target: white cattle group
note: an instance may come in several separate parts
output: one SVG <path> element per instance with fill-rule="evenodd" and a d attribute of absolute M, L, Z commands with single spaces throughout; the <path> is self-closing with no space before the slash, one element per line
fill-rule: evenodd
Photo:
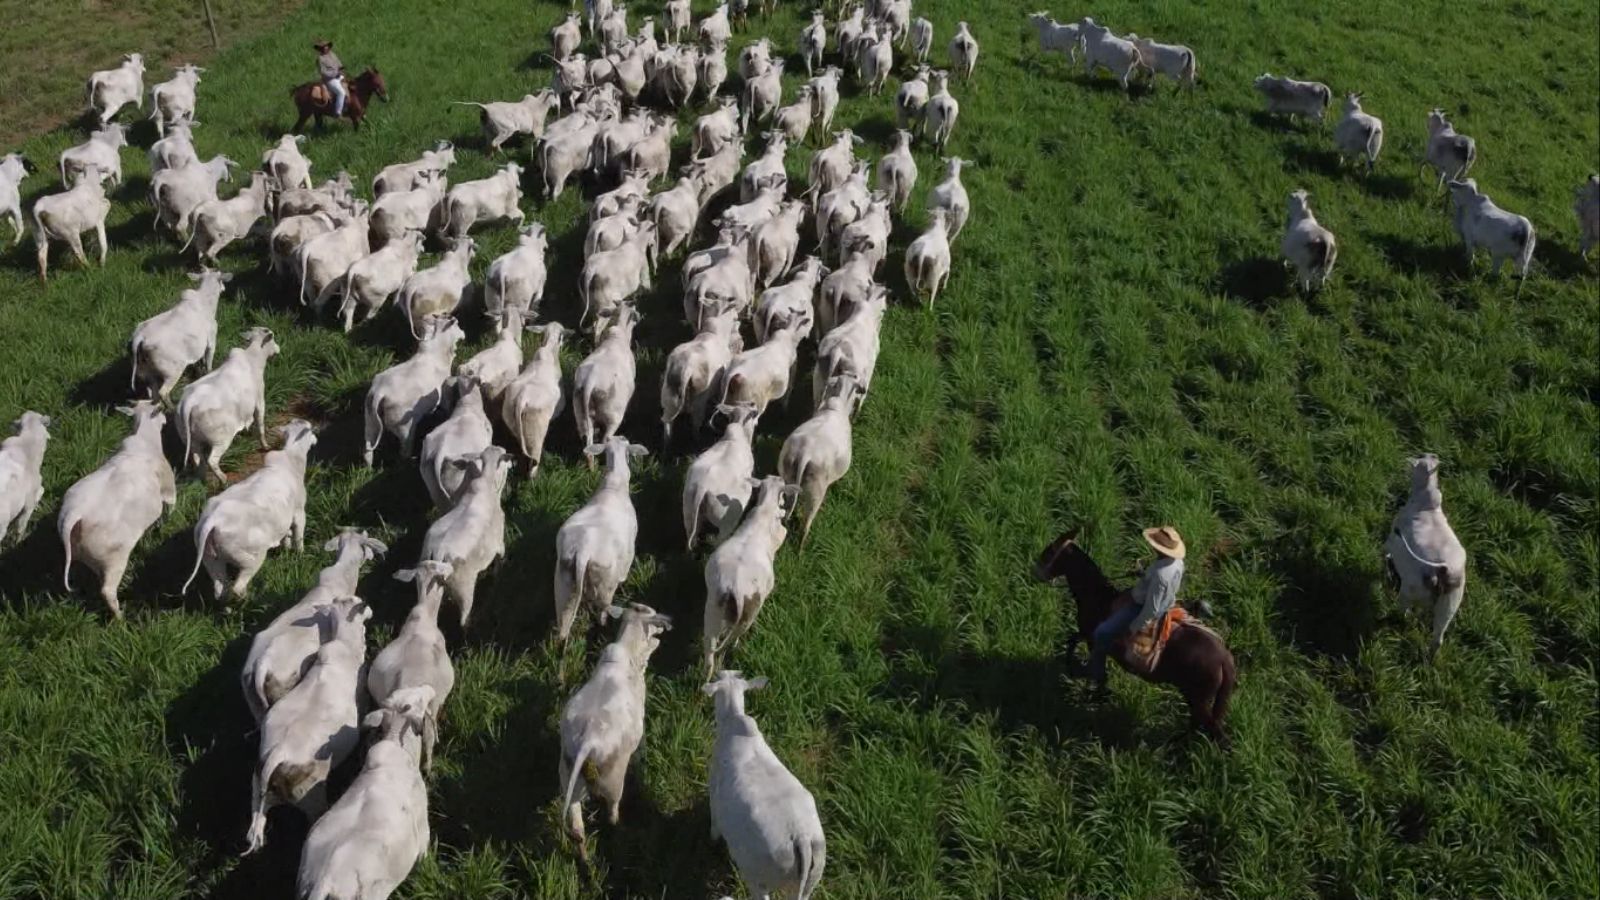
<path fill-rule="evenodd" d="M 242 598 L 273 548 L 300 550 L 307 530 L 307 473 L 317 429 L 294 418 L 255 470 L 230 484 L 222 463 L 236 435 L 252 425 L 267 449 L 269 362 L 281 349 L 272 330 L 253 326 L 214 370 L 219 306 L 231 276 L 208 268 L 270 217 L 269 269 L 316 314 L 335 298 L 345 332 L 381 314 L 404 316 L 414 348 L 371 380 L 362 407 L 364 464 L 391 434 L 407 467 L 413 458 L 435 513 L 414 564 L 394 576 L 415 585 L 415 605 L 394 639 L 367 665 L 366 606 L 356 593 L 364 564 L 388 552 L 382 541 L 347 527 L 323 546 L 337 556 L 312 589 L 254 637 L 240 684 L 261 734 L 246 852 L 264 845 L 269 807 L 292 804 L 314 822 L 301 859 L 300 891 L 314 897 L 387 898 L 429 846 L 426 781 L 455 674 L 439 616 L 447 599 L 468 629 L 480 581 L 507 552 L 505 500 L 515 452 L 537 478 L 552 429 L 570 404 L 577 447 L 600 473 L 591 497 L 560 526 L 553 544 L 553 639 L 583 638 L 578 613 L 618 628 L 559 720 L 562 827 L 587 859 L 584 800 L 594 796 L 616 824 L 629 763 L 644 738 L 648 663 L 671 618 L 629 601 L 640 523 L 629 488 L 648 450 L 623 434 L 642 430 L 636 333 L 675 329 L 684 337 L 666 357 L 659 386 L 660 457 L 685 443 L 701 448 L 682 476 L 682 526 L 688 552 L 707 542 L 701 651 L 716 723 L 709 777 L 711 821 L 753 897 L 811 897 L 823 874 L 826 844 L 815 800 L 778 758 L 745 708 L 745 693 L 766 683 L 720 667 L 780 588 L 779 556 L 798 508 L 802 548 L 828 493 L 851 469 L 854 422 L 873 384 L 891 292 L 879 279 L 899 217 L 914 205 L 921 165 L 940 161 L 921 232 L 904 247 L 904 286 L 931 309 L 952 275 L 952 249 L 974 212 L 962 176 L 970 161 L 946 153 L 961 112 L 949 75 L 972 82 L 981 47 L 968 22 L 953 23 L 946 70 L 930 68 L 935 25 L 902 0 L 850 3 L 832 27 L 819 9 L 797 39 L 807 78 L 786 105 L 783 52 L 763 37 L 726 59 L 749 3 L 723 4 L 695 24 L 685 0 L 666 3 L 662 43 L 649 17 L 631 34 L 625 5 L 589 0 L 549 31 L 552 87 L 511 100 L 476 102 L 488 156 L 523 136 L 547 199 L 581 176 L 613 186 L 590 206 L 574 290 L 582 311 L 565 325 L 545 313 L 551 238 L 523 212 L 523 164 L 509 160 L 485 179 L 449 182 L 458 151 L 448 140 L 375 173 L 370 204 L 344 171 L 315 188 L 303 137 L 283 135 L 233 197 L 218 196 L 236 164 L 220 154 L 202 162 L 192 143 L 200 69 L 188 64 L 150 92 L 159 141 L 150 150 L 155 217 L 206 264 L 171 308 L 138 324 L 130 342 L 133 431 L 106 462 L 67 490 L 57 518 L 69 590 L 74 560 L 96 571 L 109 612 L 120 619 L 119 588 L 138 540 L 176 501 L 176 478 L 161 441 L 174 391 L 198 362 L 203 368 L 170 411 L 184 465 L 222 484 L 193 525 L 195 558 L 185 591 L 204 568 L 217 601 Z M 90 77 L 85 94 L 100 127 L 59 159 L 62 191 L 40 197 L 24 221 L 20 186 L 30 167 L 16 154 L 0 158 L 0 216 L 32 228 L 42 280 L 52 239 L 86 262 L 80 234 L 95 230 L 104 265 L 107 219 L 127 140 L 117 110 L 144 101 L 142 56 Z M 1385 544 L 1406 605 L 1432 600 L 1435 651 L 1461 602 L 1467 557 L 1441 512 L 1436 457 L 1413 461 L 1413 492 Z M 1432 110 L 1423 160 L 1448 187 L 1458 239 L 1527 277 L 1536 239 L 1529 219 L 1501 210 L 1469 177 L 1477 145 Z M 1042 50 L 1112 73 L 1125 90 L 1139 74 L 1197 85 L 1194 50 L 1112 30 L 1087 17 L 1064 25 L 1042 11 L 1029 16 Z M 41 499 L 50 418 L 28 411 L 0 448 L 0 536 L 25 529 Z M 1295 189 L 1280 250 L 1304 292 L 1324 287 L 1337 259 L 1337 241 Z M 900 66 L 907 70 L 891 100 L 899 129 L 876 161 L 861 156 L 862 136 L 833 126 L 843 78 L 876 97 Z M 1323 121 L 1333 96 L 1327 85 L 1266 74 L 1254 81 L 1270 113 Z M 1340 154 L 1377 166 L 1384 125 L 1350 92 L 1332 136 Z M 806 417 L 781 442 L 774 473 L 758 472 L 757 425 L 778 404 Z M 1600 242 L 1600 176 L 1591 176 L 1575 196 L 1583 255 Z M 474 281 L 475 227 L 516 226 L 515 244 Z M 680 109 L 702 96 L 706 109 L 688 128 L 689 161 L 666 185 Z M 467 311 L 480 301 L 495 340 L 458 365 Z M 664 260 L 681 256 L 682 322 L 654 297 Z M 363 728 L 374 736 L 356 781 L 335 799 L 329 773 L 356 751 Z M 565 379 L 561 351 L 587 327 L 588 353 Z M 760 137 L 763 151 L 746 164 L 746 144 Z M 810 142 L 818 147 L 802 167 L 793 157 Z M 541 341 L 526 356 L 524 331 Z"/>

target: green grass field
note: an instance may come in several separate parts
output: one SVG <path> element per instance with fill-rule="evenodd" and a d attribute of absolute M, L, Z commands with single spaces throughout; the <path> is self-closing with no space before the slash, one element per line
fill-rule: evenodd
<path fill-rule="evenodd" d="M 829 497 L 807 550 L 780 553 L 777 591 L 732 665 L 773 680 L 749 705 L 777 752 L 817 796 L 829 844 L 823 897 L 1591 897 L 1600 894 L 1599 540 L 1600 316 L 1595 267 L 1579 260 L 1571 191 L 1596 165 L 1600 11 L 1591 3 L 1127 4 L 1053 10 L 1195 47 L 1202 86 L 1123 93 L 1033 49 L 1021 2 L 919 0 L 942 49 L 962 16 L 984 46 L 975 83 L 953 87 L 963 109 L 950 150 L 968 159 L 973 218 L 956 246 L 949 292 L 932 311 L 906 303 L 898 250 L 920 230 L 938 159 L 919 148 L 922 179 L 884 272 L 896 293 L 874 391 L 856 425 L 854 469 Z M 89 592 L 63 593 L 54 512 L 66 487 L 100 463 L 125 433 L 126 342 L 135 323 L 172 303 L 192 263 L 152 233 L 141 123 L 112 215 L 110 264 L 87 272 L 59 262 L 48 289 L 35 284 L 30 242 L 0 255 L 0 420 L 32 408 L 56 417 L 39 519 L 0 562 L 0 898 L 290 897 L 304 825 L 293 811 L 273 815 L 265 852 L 240 861 L 256 743 L 236 679 L 251 634 L 310 585 L 326 553 L 273 555 L 242 609 L 177 594 L 195 553 L 189 530 L 212 487 L 184 478 L 176 511 L 145 536 L 122 594 L 128 620 L 113 624 Z M 400 893 L 413 898 L 578 897 L 707 898 L 741 891 L 722 846 L 709 841 L 705 775 L 713 728 L 697 659 L 703 560 L 682 553 L 677 502 L 688 445 L 649 458 L 635 478 L 641 553 L 623 594 L 679 617 L 652 665 L 647 733 L 619 828 L 596 827 L 594 871 L 583 872 L 559 836 L 556 718 L 601 641 L 560 653 L 549 645 L 554 531 L 593 489 L 568 417 L 557 422 L 545 473 L 507 486 L 508 560 L 484 579 L 470 633 L 445 618 L 458 673 L 431 787 L 433 846 Z M 312 73 L 311 37 L 332 35 L 347 66 L 380 65 L 394 94 L 361 133 L 333 129 L 308 144 L 318 182 L 344 166 L 364 186 L 377 169 L 451 137 L 463 148 L 453 181 L 486 175 L 474 114 L 447 101 L 517 97 L 548 82 L 545 33 L 566 8 L 559 3 L 314 0 L 213 58 L 200 93 L 201 155 L 225 152 L 248 166 L 294 120 L 286 89 Z M 393 551 L 365 581 L 374 653 L 410 609 L 413 589 L 388 577 L 415 559 L 430 513 L 415 466 L 386 452 L 373 472 L 359 467 L 360 403 L 371 375 L 410 351 L 396 314 L 344 336 L 259 272 L 260 243 L 233 247 L 220 343 L 267 324 L 284 347 L 267 371 L 273 416 L 305 415 L 325 427 L 308 478 L 311 548 L 348 523 L 381 534 Z M 1229 755 L 1190 734 L 1178 695 L 1116 674 L 1108 702 L 1072 683 L 1058 651 L 1074 624 L 1061 590 L 1029 580 L 1034 554 L 1068 526 L 1120 581 L 1144 562 L 1139 527 L 1175 523 L 1191 548 L 1185 596 L 1209 600 L 1240 663 Z M 1439 453 L 1447 510 L 1471 557 L 1466 602 L 1441 654 L 1429 664 L 1425 624 L 1402 618 L 1382 574 L 1382 536 L 1406 492 L 1405 457 Z M 1535 272 L 1522 293 L 1464 262 L 1440 198 L 1417 175 L 1426 110 L 1437 105 L 1479 142 L 1478 182 L 1499 204 L 1531 217 L 1541 236 Z M 1250 79 L 1268 69 L 1362 92 L 1389 134 L 1373 177 L 1338 170 L 1327 131 L 1261 117 Z M 1320 296 L 1298 297 L 1276 260 L 1285 194 L 1302 185 L 1342 246 L 1335 278 Z M 673 261 L 641 306 L 640 387 L 624 433 L 659 448 L 655 381 L 666 352 L 684 337 Z M 575 194 L 523 206 L 553 234 L 547 314 L 574 325 L 584 200 Z M 838 123 L 864 134 L 875 157 L 892 137 L 892 102 L 847 88 Z M 131 28 L 82 70 L 58 71 L 52 121 L 75 118 L 82 76 L 149 38 Z M 24 183 L 28 197 L 54 190 L 53 159 L 82 135 L 68 126 L 25 142 L 45 172 Z M 807 9 L 793 3 L 752 29 L 791 51 Z M 757 467 L 769 471 L 799 409 L 763 421 Z M 478 274 L 515 236 L 497 227 L 479 232 Z M 251 465 L 252 443 L 242 435 L 224 468 Z M 473 350 L 489 339 L 470 315 Z M 810 152 L 791 155 L 798 185 Z"/>

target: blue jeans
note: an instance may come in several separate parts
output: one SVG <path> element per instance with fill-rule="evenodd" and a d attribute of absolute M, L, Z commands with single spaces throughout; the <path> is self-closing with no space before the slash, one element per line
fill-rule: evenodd
<path fill-rule="evenodd" d="M 337 117 L 343 114 L 347 96 L 347 91 L 342 78 L 328 79 L 324 83 L 333 95 L 333 115 Z"/>
<path fill-rule="evenodd" d="M 1127 633 L 1131 625 L 1141 612 L 1140 606 L 1130 604 L 1113 612 L 1094 629 L 1093 636 L 1093 645 L 1087 668 L 1087 675 L 1096 680 L 1104 680 L 1106 672 L 1106 657 L 1115 641 Z"/>

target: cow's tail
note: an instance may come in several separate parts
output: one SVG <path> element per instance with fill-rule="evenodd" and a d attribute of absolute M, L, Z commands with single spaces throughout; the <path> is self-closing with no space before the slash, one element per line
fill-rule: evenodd
<path fill-rule="evenodd" d="M 797 900 L 810 900 L 820 883 L 825 865 L 825 845 L 821 839 L 805 837 L 796 837 L 794 844 L 795 858 L 797 859 L 800 885 L 796 894 Z"/>
<path fill-rule="evenodd" d="M 65 519 L 60 523 L 59 528 L 65 553 L 65 560 L 63 572 L 63 582 L 64 588 L 69 594 L 72 590 L 70 579 L 74 548 L 79 536 L 79 532 L 81 528 L 81 519 L 75 515 L 73 517 Z"/>
<path fill-rule="evenodd" d="M 143 344 L 141 336 L 136 334 L 131 343 L 131 355 L 132 359 L 130 379 L 130 392 L 137 390 L 138 382 L 138 378 L 139 360 L 143 350 Z"/>
<path fill-rule="evenodd" d="M 1516 261 L 1519 275 L 1525 278 L 1530 266 L 1536 243 L 1536 235 L 1534 227 L 1528 219 L 1522 218 L 1518 225 L 1517 237 L 1519 248 Z"/>
<path fill-rule="evenodd" d="M 1180 78 L 1185 81 L 1191 86 L 1195 85 L 1197 81 L 1197 64 L 1196 57 L 1193 51 L 1185 51 L 1184 57 L 1180 73 Z"/>
<path fill-rule="evenodd" d="M 592 742 L 586 740 L 580 747 L 574 757 L 565 789 L 562 808 L 565 816 L 565 811 L 571 807 L 576 786 L 579 778 L 583 777 L 583 768 L 592 754 L 594 749 Z"/>
<path fill-rule="evenodd" d="M 203 517 L 198 529 L 196 542 L 197 554 L 196 561 L 192 570 L 179 595 L 186 595 L 189 588 L 201 567 L 215 527 L 213 520 Z"/>

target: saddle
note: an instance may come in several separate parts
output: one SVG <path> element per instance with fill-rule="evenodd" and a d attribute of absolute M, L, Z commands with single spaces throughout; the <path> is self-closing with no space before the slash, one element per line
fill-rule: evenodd
<path fill-rule="evenodd" d="M 1180 605 L 1174 607 L 1141 629 L 1118 639 L 1114 646 L 1115 655 L 1124 668 L 1136 676 L 1149 678 L 1156 668 L 1164 649 L 1174 630 L 1181 627 L 1197 625 Z M 1125 591 L 1119 595 L 1113 605 L 1113 611 L 1133 603 L 1131 592 Z"/>
<path fill-rule="evenodd" d="M 333 101 L 333 95 L 324 82 L 312 82 L 309 95 L 312 101 L 320 105 L 331 105 Z M 345 78 L 344 82 L 348 96 L 350 90 L 349 79 Z"/>

